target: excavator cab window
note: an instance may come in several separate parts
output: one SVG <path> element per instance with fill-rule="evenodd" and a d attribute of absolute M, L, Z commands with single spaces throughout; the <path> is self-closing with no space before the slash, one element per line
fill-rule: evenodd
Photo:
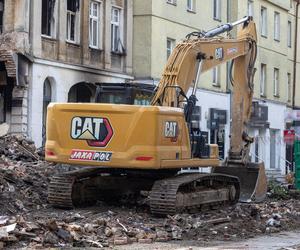
<path fill-rule="evenodd" d="M 95 99 L 96 103 L 110 103 L 119 104 L 140 105 L 149 105 L 154 91 L 154 86 L 145 84 L 118 83 L 98 83 L 96 91 L 96 97 Z"/>

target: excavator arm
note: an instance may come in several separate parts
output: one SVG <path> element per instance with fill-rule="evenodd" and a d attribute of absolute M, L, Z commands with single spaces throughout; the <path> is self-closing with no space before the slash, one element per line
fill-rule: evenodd
<path fill-rule="evenodd" d="M 232 109 L 231 146 L 229 157 L 240 160 L 247 155 L 248 147 L 252 140 L 246 133 L 246 127 L 250 117 L 253 92 L 253 87 L 254 65 L 257 51 L 256 40 L 256 27 L 250 16 L 235 23 L 224 25 L 207 32 L 193 33 L 187 36 L 187 38 L 176 46 L 168 61 L 158 86 L 157 91 L 152 100 L 152 105 L 168 106 L 173 107 L 182 107 L 186 98 L 186 94 L 191 87 L 193 87 L 192 95 L 187 102 L 186 112 L 187 122 L 189 122 L 190 113 L 193 108 L 188 106 L 195 105 L 196 99 L 195 94 L 197 84 L 201 74 L 221 64 L 232 61 L 233 74 L 231 74 L 231 80 L 233 87 L 233 102 Z M 230 39 L 216 36 L 231 29 L 242 22 L 242 27 L 238 32 L 237 39 Z M 196 35 L 198 38 L 191 38 Z"/>

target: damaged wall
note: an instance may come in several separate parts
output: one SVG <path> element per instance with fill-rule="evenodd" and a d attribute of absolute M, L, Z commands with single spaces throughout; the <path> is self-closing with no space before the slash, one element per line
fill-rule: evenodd
<path fill-rule="evenodd" d="M 90 6 L 89 1 L 75 0 L 77 1 L 61 0 L 59 1 L 54 1 L 53 11 L 48 13 L 55 22 L 53 29 L 57 31 L 50 36 L 40 36 L 40 32 L 43 28 L 39 22 L 39 15 L 35 14 L 32 21 L 33 29 L 33 54 L 40 58 L 53 60 L 86 66 L 95 68 L 100 70 L 104 69 L 132 74 L 132 60 L 131 53 L 132 47 L 131 43 L 132 37 L 132 0 L 125 1 L 121 0 L 103 1 L 100 2 L 100 11 L 99 28 L 100 35 L 99 48 L 92 48 L 89 44 L 89 10 Z M 115 54 L 111 53 L 111 10 L 112 6 L 120 8 L 122 16 L 122 44 L 126 49 L 126 53 Z M 68 38 L 68 18 L 66 13 L 67 7 L 72 12 L 76 12 L 75 19 L 75 40 L 71 42 Z M 41 1 L 32 0 L 34 5 L 34 9 L 40 9 L 42 5 Z"/>

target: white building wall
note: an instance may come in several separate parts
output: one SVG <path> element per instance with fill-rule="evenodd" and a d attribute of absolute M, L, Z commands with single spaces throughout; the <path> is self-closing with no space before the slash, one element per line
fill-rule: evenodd
<path fill-rule="evenodd" d="M 283 139 L 283 132 L 285 128 L 285 113 L 287 108 L 286 105 L 277 103 L 269 102 L 267 102 L 267 106 L 269 107 L 269 114 L 268 119 L 270 123 L 270 129 L 274 129 L 278 130 L 277 134 L 276 135 L 276 164 L 275 169 L 280 170 L 281 174 L 285 174 L 285 150 L 286 146 Z M 269 147 L 269 151 L 266 155 L 267 159 L 266 159 L 269 164 L 268 169 L 270 169 L 271 168 L 270 163 L 270 144 Z M 269 134 L 268 134 L 270 137 L 270 131 L 269 129 Z"/>
<path fill-rule="evenodd" d="M 198 89 L 196 95 L 198 100 L 197 105 L 201 106 L 201 116 L 200 127 L 202 131 L 208 131 L 209 133 L 209 138 L 210 136 L 210 130 L 207 126 L 207 122 L 209 118 L 209 110 L 210 108 L 214 108 L 223 110 L 227 110 L 227 123 L 225 126 L 225 148 L 224 150 L 226 158 L 230 145 L 229 145 L 230 123 L 230 94 L 223 93 L 210 91 L 202 89 Z"/>
<path fill-rule="evenodd" d="M 268 106 L 268 116 L 269 128 L 261 128 L 263 129 L 251 128 L 249 130 L 249 135 L 255 137 L 256 140 L 258 140 L 259 147 L 258 154 L 259 161 L 263 161 L 265 165 L 266 171 L 277 172 L 281 174 L 285 174 L 285 162 L 286 146 L 283 139 L 283 132 L 285 128 L 285 113 L 287 109 L 286 105 L 267 101 L 262 104 Z M 275 144 L 275 165 L 271 165 L 271 148 L 274 142 Z M 255 143 L 252 143 L 250 152 L 253 162 L 255 159 Z M 272 137 L 271 130 L 276 130 L 276 136 L 273 142 Z"/>

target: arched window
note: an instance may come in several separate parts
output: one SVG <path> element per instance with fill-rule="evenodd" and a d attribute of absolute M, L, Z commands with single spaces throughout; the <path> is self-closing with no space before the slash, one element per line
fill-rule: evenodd
<path fill-rule="evenodd" d="M 46 139 L 46 124 L 47 112 L 47 108 L 52 99 L 52 95 L 51 84 L 48 78 L 44 81 L 43 92 L 43 115 L 42 132 L 43 144 L 45 143 Z"/>

